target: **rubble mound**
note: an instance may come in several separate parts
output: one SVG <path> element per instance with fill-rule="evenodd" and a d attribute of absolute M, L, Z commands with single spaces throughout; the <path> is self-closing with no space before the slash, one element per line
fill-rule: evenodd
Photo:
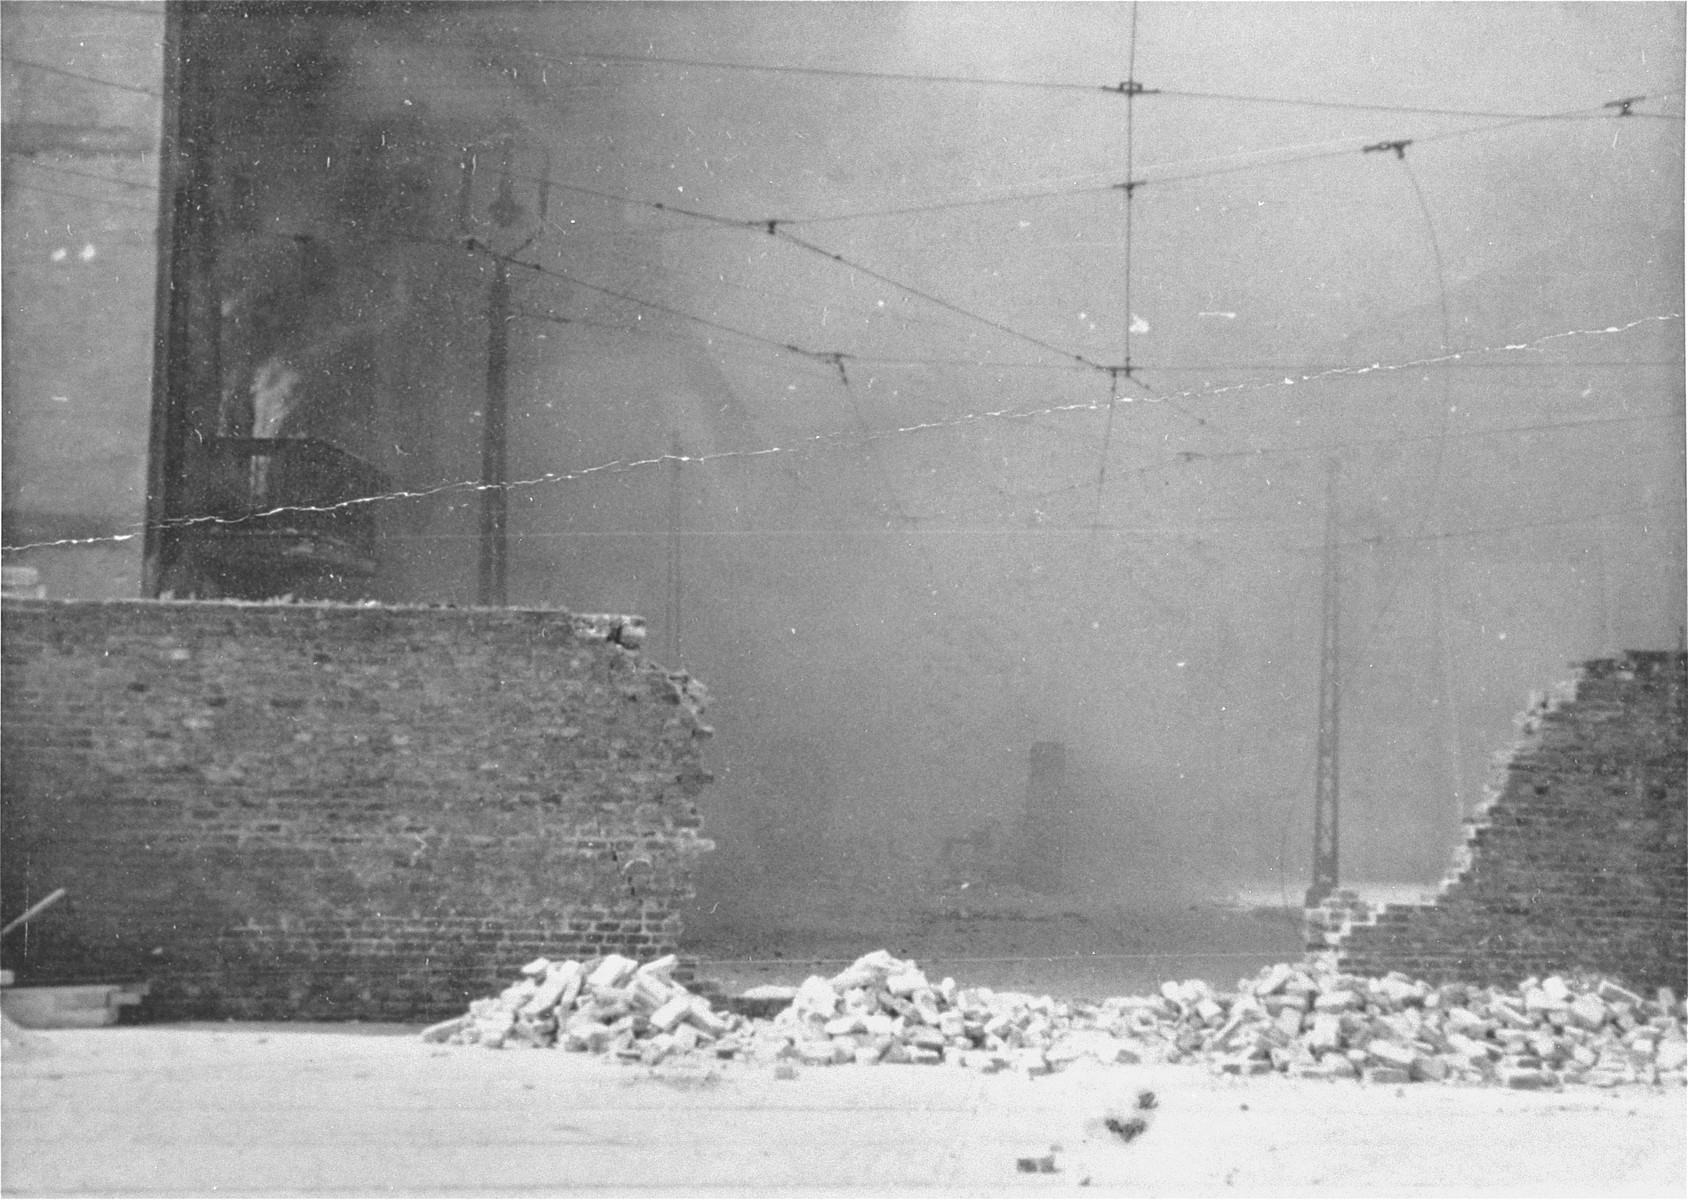
<path fill-rule="evenodd" d="M 1340 973 L 1330 956 L 1269 967 L 1226 994 L 1199 980 L 1164 983 L 1157 996 L 1068 1001 L 930 980 L 916 964 L 879 949 L 830 978 L 811 976 L 799 988 L 761 988 L 750 998 L 779 1011 L 766 1019 L 723 1013 L 672 979 L 673 955 L 645 964 L 614 955 L 587 962 L 536 960 L 500 996 L 474 1001 L 468 1013 L 425 1030 L 426 1040 L 488 1046 L 558 1047 L 653 1064 L 678 1053 L 803 1064 L 949 1063 L 985 1072 L 1051 1073 L 1082 1059 L 1104 1064 L 1200 1062 L 1219 1072 L 1400 1083 L 1423 1081 L 1495 1084 L 1516 1088 L 1685 1082 L 1684 1008 L 1668 988 L 1647 999 L 1606 978 L 1527 979 L 1515 990 L 1454 984 L 1432 985 L 1397 972 L 1373 978 Z"/>
<path fill-rule="evenodd" d="M 741 1022 L 739 1018 L 717 1013 L 705 997 L 696 994 L 670 978 L 678 959 L 672 954 L 643 965 L 616 954 L 588 961 L 536 959 L 522 968 L 522 978 L 495 997 L 475 1000 L 466 1014 L 430 1027 L 421 1034 L 426 1041 L 479 1045 L 494 1049 L 511 1045 L 613 1054 L 621 1058 L 654 1064 L 677 1052 L 682 1054 L 712 1044 Z"/>
<path fill-rule="evenodd" d="M 1200 981 L 1163 985 L 1155 1024 L 1180 1052 L 1205 1057 L 1221 1071 L 1248 1075 L 1276 1071 L 1317 1078 L 1360 1078 L 1372 1082 L 1445 1081 L 1500 1084 L 1515 1088 L 1553 1087 L 1569 1081 L 1609 1087 L 1621 1083 L 1683 1083 L 1687 1056 L 1682 1007 L 1668 987 L 1649 1000 L 1605 978 L 1527 978 L 1514 990 L 1454 983 L 1434 986 L 1396 971 L 1378 978 L 1338 973 L 1328 955 L 1298 965 L 1277 964 L 1240 983 L 1236 995 L 1216 996 Z"/>

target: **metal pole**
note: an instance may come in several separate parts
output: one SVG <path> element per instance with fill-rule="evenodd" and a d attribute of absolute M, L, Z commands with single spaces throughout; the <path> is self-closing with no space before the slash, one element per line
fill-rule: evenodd
<path fill-rule="evenodd" d="M 679 667 L 682 662 L 682 600 L 683 568 L 681 468 L 686 455 L 677 429 L 672 435 L 670 457 L 669 538 L 667 569 L 667 593 L 665 606 L 672 650 L 672 666 Z"/>
<path fill-rule="evenodd" d="M 1313 878 L 1304 902 L 1307 907 L 1315 907 L 1337 889 L 1339 861 L 1340 627 L 1340 550 L 1338 536 L 1337 485 L 1340 463 L 1333 459 L 1329 464 L 1322 590 L 1322 615 L 1320 681 L 1316 762 Z"/>
<path fill-rule="evenodd" d="M 507 605 L 507 495 L 506 491 L 508 328 L 510 303 L 507 265 L 498 260 L 489 294 L 487 386 L 483 424 L 478 601 L 481 605 L 502 606 Z"/>

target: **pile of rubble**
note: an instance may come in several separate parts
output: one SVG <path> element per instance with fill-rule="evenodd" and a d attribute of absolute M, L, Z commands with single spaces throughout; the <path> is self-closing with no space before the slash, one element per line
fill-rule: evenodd
<path fill-rule="evenodd" d="M 678 960 L 672 954 L 642 965 L 625 957 L 612 955 L 583 963 L 575 960 L 553 962 L 542 957 L 522 967 L 522 978 L 495 997 L 474 1000 L 466 1014 L 427 1028 L 421 1036 L 429 1041 L 499 1048 L 510 1045 L 610 1053 L 620 1058 L 654 1064 L 674 1054 L 710 1047 L 742 1022 L 734 1015 L 717 1013 L 709 1001 L 670 978 Z"/>
<path fill-rule="evenodd" d="M 1360 1077 L 1372 1082 L 1445 1081 L 1492 1082 L 1516 1088 L 1552 1087 L 1567 1081 L 1607 1087 L 1622 1083 L 1685 1083 L 1684 1009 L 1668 987 L 1649 1000 L 1606 979 L 1528 978 L 1515 990 L 1452 984 L 1433 986 L 1398 973 L 1371 979 L 1338 973 L 1326 960 L 1300 966 L 1277 965 L 1240 984 L 1236 995 L 1219 996 L 1201 981 L 1165 985 L 1155 1000 L 1118 1002 L 1134 1026 L 1170 1041 L 1174 1054 L 1204 1057 L 1224 1071 L 1247 1074 L 1277 1071 L 1318 1078 Z"/>
<path fill-rule="evenodd" d="M 1143 1061 L 1129 1044 L 1092 1020 L 1094 1010 L 1081 1002 L 1070 1004 L 1024 993 L 960 987 L 949 977 L 934 984 L 914 962 L 896 959 L 883 949 L 864 956 L 831 979 L 813 976 L 793 992 L 790 1004 L 755 1035 L 762 1049 L 772 1045 L 776 1055 L 810 1063 L 953 1063 L 987 1072 L 1011 1068 L 1037 1074 L 1059 1069 L 1082 1057 L 1112 1064 Z"/>
<path fill-rule="evenodd" d="M 1447 1080 L 1540 1089 L 1574 1081 L 1604 1087 L 1625 1083 L 1685 1083 L 1684 1007 L 1667 988 L 1648 1000 L 1606 979 L 1530 979 L 1514 990 L 1452 984 L 1433 986 L 1398 973 L 1372 979 L 1339 973 L 1329 959 L 1272 966 L 1223 995 L 1201 981 L 1167 982 L 1156 996 L 1058 1002 L 1048 997 L 931 981 L 917 965 L 880 950 L 831 977 L 812 976 L 797 988 L 762 988 L 746 995 L 780 1009 L 770 1020 L 724 1013 L 671 979 L 673 956 L 643 965 L 615 955 L 585 963 L 536 961 L 500 996 L 474 1002 L 468 1014 L 431 1028 L 424 1037 L 461 1044 L 559 1046 L 654 1064 L 677 1052 L 802 1064 L 951 1063 L 981 1071 L 1055 1072 L 1082 1058 L 1105 1064 L 1204 1062 L 1220 1072 L 1249 1075 L 1278 1072 L 1313 1078 L 1357 1078 L 1376 1083 Z"/>

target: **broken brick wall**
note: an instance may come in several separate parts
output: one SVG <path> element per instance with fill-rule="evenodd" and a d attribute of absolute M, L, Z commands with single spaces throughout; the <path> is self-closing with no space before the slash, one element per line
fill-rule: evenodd
<path fill-rule="evenodd" d="M 1634 986 L 1682 988 L 1688 981 L 1688 654 L 1630 652 L 1624 659 L 1585 662 L 1573 686 L 1537 701 L 1520 719 L 1524 737 L 1507 758 L 1483 809 L 1472 818 L 1460 868 L 1431 905 L 1389 905 L 1374 913 L 1341 893 L 1309 914 L 1311 948 L 1337 950 L 1343 968 L 1368 974 L 1398 969 L 1431 980 L 1457 979 L 1509 985 L 1529 975 L 1582 970 L 1617 976 Z"/>
<path fill-rule="evenodd" d="M 6 601 L 4 606 L 3 889 L 6 916 L 62 885 L 69 897 L 4 944 L 21 983 L 150 979 L 150 1011 L 168 1017 L 411 1019 L 460 1011 L 469 999 L 495 990 L 536 954 L 584 957 L 613 950 L 644 959 L 674 950 L 701 840 L 695 798 L 707 778 L 699 766 L 702 688 L 621 645 L 643 629 L 552 611 L 127 601 Z"/>

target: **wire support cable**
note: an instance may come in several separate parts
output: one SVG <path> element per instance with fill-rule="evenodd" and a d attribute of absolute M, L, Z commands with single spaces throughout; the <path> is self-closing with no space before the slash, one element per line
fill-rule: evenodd
<path fill-rule="evenodd" d="M 866 277 L 871 278 L 938 307 L 1006 334 L 1012 337 L 1097 371 L 1112 371 L 1109 366 L 983 315 L 969 310 L 933 294 L 905 283 L 788 232 L 774 222 L 770 222 L 768 232 L 780 240 L 843 266 Z"/>
<path fill-rule="evenodd" d="M 447 242 L 442 239 L 419 239 L 442 245 L 455 245 L 505 264 L 568 283 L 574 286 L 753 342 L 826 364 L 835 363 L 842 355 L 836 352 L 817 351 L 696 315 L 675 307 L 589 282 L 565 272 L 526 260 L 516 255 L 500 252 L 478 238 L 469 238 L 460 243 Z M 521 309 L 519 316 L 564 325 L 578 323 L 568 318 Z"/>

